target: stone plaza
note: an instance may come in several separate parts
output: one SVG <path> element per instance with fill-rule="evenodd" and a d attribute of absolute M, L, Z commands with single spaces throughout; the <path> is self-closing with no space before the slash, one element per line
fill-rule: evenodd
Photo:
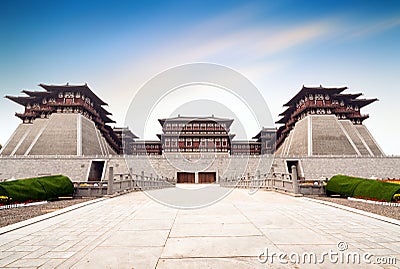
<path fill-rule="evenodd" d="M 111 198 L 103 198 L 67 209 L 62 213 L 55 212 L 0 229 L 0 267 L 5 268 L 398 268 L 400 261 L 400 222 L 371 215 L 361 214 L 319 203 L 307 198 L 297 197 L 270 191 L 259 191 L 253 194 L 244 189 L 235 189 L 222 200 L 210 206 L 194 210 L 175 209 L 160 204 L 148 198 L 144 192 L 133 192 Z M 348 253 L 360 255 L 361 262 L 349 262 L 326 258 L 321 264 L 321 254 L 330 251 L 342 255 Z M 313 252 L 319 260 L 301 260 L 298 264 L 291 262 L 289 255 L 304 255 Z M 368 254 L 370 265 L 361 259 L 364 253 Z M 286 259 L 278 259 L 278 253 L 287 253 Z M 262 255 L 267 250 L 269 256 L 267 260 Z M 373 264 L 381 262 L 382 257 L 387 264 Z"/>

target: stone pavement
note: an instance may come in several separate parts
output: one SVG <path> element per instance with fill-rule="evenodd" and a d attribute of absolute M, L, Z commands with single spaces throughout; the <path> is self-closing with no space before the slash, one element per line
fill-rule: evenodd
<path fill-rule="evenodd" d="M 400 226 L 300 198 L 269 191 L 259 191 L 250 196 L 246 190 L 236 189 L 222 201 L 205 208 L 193 210 L 173 209 L 154 202 L 141 192 L 134 192 L 94 203 L 66 213 L 0 235 L 0 267 L 7 268 L 202 268 L 398 268 L 400 264 Z M 335 263 L 335 258 L 330 262 L 323 252 L 337 252 L 338 257 L 349 252 L 361 254 L 371 253 L 370 260 L 375 263 L 379 257 L 396 258 L 397 265 L 384 265 L 350 264 Z M 278 252 L 286 253 L 286 259 L 300 257 L 306 252 L 316 254 L 319 262 L 323 256 L 326 261 L 322 264 L 310 264 L 306 261 L 300 264 L 285 263 L 285 259 L 278 260 Z M 257 256 L 268 251 L 267 263 L 259 263 Z M 349 249 L 340 252 L 341 247 Z"/>

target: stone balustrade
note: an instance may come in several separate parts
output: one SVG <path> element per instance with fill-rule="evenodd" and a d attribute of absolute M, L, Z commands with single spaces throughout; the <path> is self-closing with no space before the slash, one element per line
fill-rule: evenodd
<path fill-rule="evenodd" d="M 258 170 L 255 176 L 249 174 L 245 177 L 235 178 L 230 178 L 220 179 L 220 185 L 223 187 L 227 187 L 231 188 L 236 187 L 241 188 L 256 189 L 273 190 L 286 192 L 295 194 L 296 195 L 321 195 L 325 194 L 324 180 L 321 179 L 317 180 L 300 180 L 297 175 L 297 166 L 291 166 L 292 173 L 278 173 L 274 172 L 266 174 L 261 174 Z"/>
<path fill-rule="evenodd" d="M 107 181 L 74 182 L 74 186 L 75 190 L 74 195 L 76 197 L 90 197 L 97 196 L 112 195 L 128 191 L 148 190 L 175 187 L 175 179 L 170 179 L 162 177 L 158 177 L 145 175 L 144 170 L 140 175 L 136 174 L 114 174 L 114 167 L 109 167 L 108 175 L 109 177 Z"/>

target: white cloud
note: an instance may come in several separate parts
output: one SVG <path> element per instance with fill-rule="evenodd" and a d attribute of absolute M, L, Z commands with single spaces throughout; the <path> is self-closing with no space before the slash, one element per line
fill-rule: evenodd
<path fill-rule="evenodd" d="M 370 21 L 366 23 L 364 22 L 361 24 L 357 24 L 351 27 L 350 26 L 348 30 L 343 30 L 344 40 L 352 39 L 356 39 L 363 38 L 383 32 L 400 26 L 400 18 L 398 17 L 393 17 L 395 18 L 391 18 L 382 20 L 376 20 Z"/>

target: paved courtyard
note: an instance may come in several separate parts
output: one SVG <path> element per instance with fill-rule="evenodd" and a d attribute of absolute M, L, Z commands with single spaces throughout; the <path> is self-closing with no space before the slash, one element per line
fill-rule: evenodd
<path fill-rule="evenodd" d="M 282 268 L 398 268 L 400 264 L 400 226 L 307 200 L 269 191 L 259 191 L 252 195 L 245 190 L 236 189 L 223 200 L 211 206 L 195 210 L 173 209 L 154 202 L 143 193 L 135 192 L 93 203 L 75 210 L 0 235 L 0 267 L 5 268 L 29 267 L 34 268 Z M 338 253 L 337 257 L 350 252 L 362 255 L 367 253 L 372 262 L 376 262 L 379 257 L 396 258 L 397 265 L 391 265 L 353 264 L 343 264 L 333 256 L 332 263 L 324 252 Z M 315 253 L 319 262 L 323 256 L 326 262 L 319 264 L 311 264 L 306 261 L 299 264 L 288 263 L 289 258 L 294 260 L 306 253 Z M 278 253 L 287 253 L 278 260 Z M 258 259 L 263 259 L 267 263 L 260 263 Z M 268 253 L 268 260 L 263 254 Z"/>

